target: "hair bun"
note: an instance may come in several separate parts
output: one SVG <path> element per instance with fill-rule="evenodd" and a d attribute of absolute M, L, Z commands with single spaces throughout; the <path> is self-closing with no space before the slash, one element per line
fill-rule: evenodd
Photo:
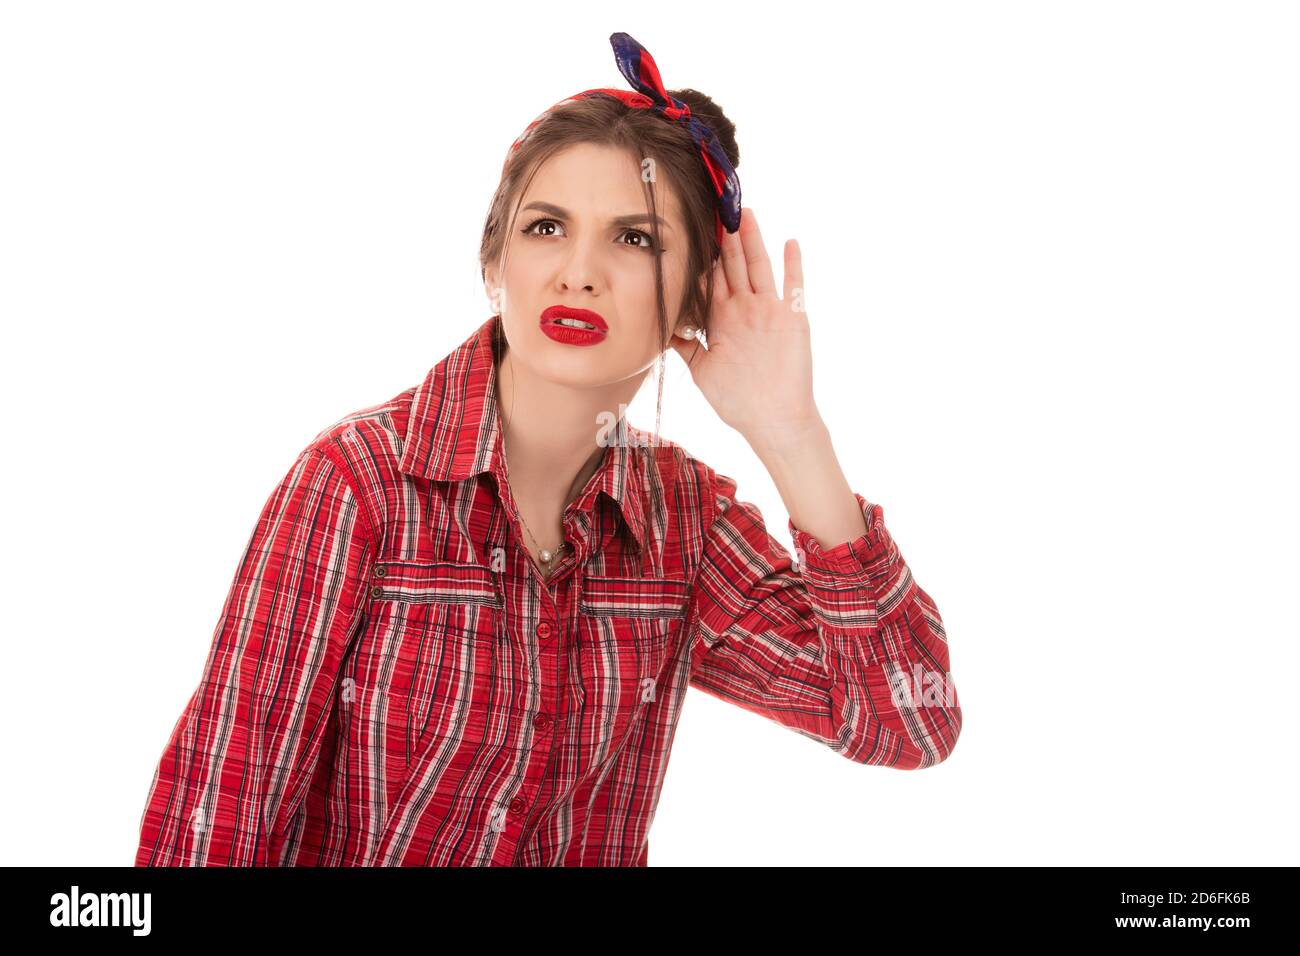
<path fill-rule="evenodd" d="M 668 91 L 672 96 L 686 103 L 692 114 L 710 127 L 717 136 L 729 161 L 733 167 L 738 168 L 740 159 L 735 133 L 735 125 L 726 115 L 720 106 L 709 96 L 692 88 L 683 88 Z"/>

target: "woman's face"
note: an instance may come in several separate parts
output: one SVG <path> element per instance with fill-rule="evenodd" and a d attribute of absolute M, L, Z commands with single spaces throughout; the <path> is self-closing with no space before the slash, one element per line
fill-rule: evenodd
<path fill-rule="evenodd" d="M 485 270 L 486 289 L 494 307 L 500 306 L 505 333 L 514 358 L 547 379 L 579 387 L 607 385 L 645 373 L 662 349 L 656 310 L 654 253 L 639 163 L 626 151 L 584 142 L 567 148 L 543 162 L 524 196 L 508 242 L 505 276 L 498 276 L 496 262 Z M 655 183 L 659 204 L 665 298 L 670 330 L 675 327 L 684 285 L 688 242 L 676 193 L 660 175 Z M 564 343 L 543 333 L 544 311 L 553 306 L 574 307 L 596 313 L 609 329 L 603 339 L 590 345 Z"/>

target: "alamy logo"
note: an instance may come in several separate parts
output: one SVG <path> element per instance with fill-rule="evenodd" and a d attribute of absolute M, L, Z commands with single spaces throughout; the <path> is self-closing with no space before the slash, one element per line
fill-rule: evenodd
<path fill-rule="evenodd" d="M 56 893 L 51 898 L 50 922 L 52 926 L 131 926 L 135 936 L 150 935 L 151 894 L 147 892 L 141 893 L 105 893 L 80 895 L 78 885 L 72 885 L 70 893 Z"/>
<path fill-rule="evenodd" d="M 892 704 L 899 709 L 933 706 L 956 707 L 956 689 L 949 673 L 930 670 L 922 671 L 920 663 L 914 663 L 911 676 L 895 663 L 888 678 Z"/>

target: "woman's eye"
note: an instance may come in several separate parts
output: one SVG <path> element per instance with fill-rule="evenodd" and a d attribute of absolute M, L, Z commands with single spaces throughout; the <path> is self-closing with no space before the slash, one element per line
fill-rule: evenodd
<path fill-rule="evenodd" d="M 534 233 L 533 231 L 535 227 L 544 224 L 549 224 L 553 226 L 558 225 L 556 221 L 542 218 L 534 221 L 524 228 L 523 233 L 526 235 L 541 235 L 538 233 Z"/>
<path fill-rule="evenodd" d="M 547 227 L 558 228 L 560 224 L 555 219 L 539 218 L 528 224 L 522 231 L 523 235 L 538 237 L 548 237 L 556 233 L 546 233 L 535 231 L 540 227 Z M 653 237 L 645 231 L 634 229 L 628 229 L 623 234 L 624 240 L 628 236 L 636 236 L 641 240 L 637 243 L 622 242 L 622 244 L 653 251 L 654 247 Z"/>
<path fill-rule="evenodd" d="M 631 235 L 642 237 L 643 241 L 636 245 L 637 247 L 652 250 L 654 246 L 653 237 L 642 230 L 630 229 L 624 233 L 625 237 Z"/>

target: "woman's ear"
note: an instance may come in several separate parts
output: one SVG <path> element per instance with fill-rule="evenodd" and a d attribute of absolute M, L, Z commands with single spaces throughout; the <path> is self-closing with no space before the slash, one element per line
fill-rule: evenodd
<path fill-rule="evenodd" d="M 495 267 L 489 266 L 484 269 L 484 289 L 489 301 L 489 305 L 494 314 L 502 314 L 504 307 L 504 291 L 498 285 Z"/>

